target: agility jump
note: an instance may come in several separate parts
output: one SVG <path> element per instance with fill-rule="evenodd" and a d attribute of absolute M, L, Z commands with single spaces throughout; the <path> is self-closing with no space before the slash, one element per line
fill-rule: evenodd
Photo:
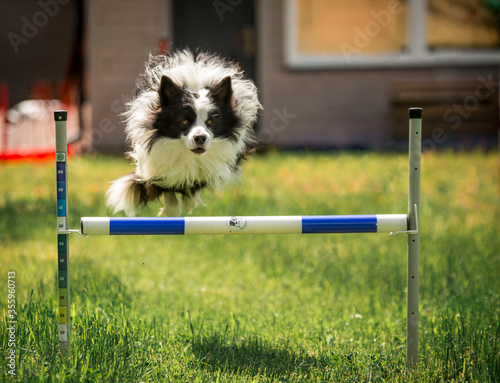
<path fill-rule="evenodd" d="M 68 229 L 68 179 L 66 127 L 67 111 L 55 111 L 56 139 L 57 211 L 59 299 L 59 342 L 61 351 L 69 353 L 71 328 L 70 314 L 69 234 L 76 233 L 83 235 L 183 235 L 206 234 L 212 235 L 223 234 L 290 234 L 375 233 L 407 234 L 408 238 L 407 311 L 407 366 L 416 365 L 418 360 L 418 297 L 419 275 L 419 249 L 420 235 L 419 231 L 421 152 L 422 108 L 409 108 L 409 181 L 408 210 L 406 214 L 339 215 L 301 216 L 251 216 L 143 218 L 99 217 L 81 217 L 81 228 L 77 230 Z"/>

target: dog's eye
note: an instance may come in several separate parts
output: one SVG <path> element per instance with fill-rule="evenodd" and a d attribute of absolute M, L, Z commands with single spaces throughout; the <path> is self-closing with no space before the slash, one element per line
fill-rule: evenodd
<path fill-rule="evenodd" d="M 213 116 L 206 120 L 206 125 L 210 127 L 211 126 L 213 126 L 216 122 L 218 118 L 218 114 L 214 114 Z"/>
<path fill-rule="evenodd" d="M 184 119 L 180 121 L 180 125 L 183 127 L 187 126 L 189 124 L 189 120 L 188 119 Z"/>

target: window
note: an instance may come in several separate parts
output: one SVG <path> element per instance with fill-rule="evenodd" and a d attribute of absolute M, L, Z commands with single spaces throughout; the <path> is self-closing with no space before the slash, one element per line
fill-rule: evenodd
<path fill-rule="evenodd" d="M 451 65 L 484 65 L 500 63 L 500 0 L 356 0 L 342 1 L 320 0 L 285 0 L 285 61 L 292 68 L 349 67 L 357 66 Z"/>

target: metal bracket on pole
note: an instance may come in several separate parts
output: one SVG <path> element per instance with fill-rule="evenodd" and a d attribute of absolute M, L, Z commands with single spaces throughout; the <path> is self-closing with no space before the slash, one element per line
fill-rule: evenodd
<path fill-rule="evenodd" d="M 70 229 L 66 230 L 60 230 L 59 229 L 58 234 L 70 234 L 75 233 L 85 238 L 89 236 L 85 234 L 83 234 L 80 230 L 74 229 Z"/>
<path fill-rule="evenodd" d="M 412 226 L 409 222 L 409 227 L 413 226 L 417 228 L 415 230 L 411 230 L 401 231 L 391 232 L 389 236 L 392 237 L 399 234 L 418 234 L 419 232 L 419 222 L 418 209 L 417 204 L 414 204 L 414 212 L 413 221 L 412 219 L 413 224 Z M 409 221 L 412 217 L 408 217 Z"/>

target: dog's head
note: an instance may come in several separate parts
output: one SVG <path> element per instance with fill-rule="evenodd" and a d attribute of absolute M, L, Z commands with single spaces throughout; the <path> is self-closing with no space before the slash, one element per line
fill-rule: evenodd
<path fill-rule="evenodd" d="M 231 77 L 225 77 L 219 82 L 209 87 L 198 89 L 190 89 L 186 86 L 182 87 L 172 81 L 171 77 L 163 76 L 158 90 L 160 106 L 153 125 L 155 132 L 149 143 L 151 148 L 155 141 L 163 137 L 181 140 L 187 149 L 196 155 L 204 155 L 216 139 L 237 139 L 239 120 L 232 108 L 232 86 Z"/>

